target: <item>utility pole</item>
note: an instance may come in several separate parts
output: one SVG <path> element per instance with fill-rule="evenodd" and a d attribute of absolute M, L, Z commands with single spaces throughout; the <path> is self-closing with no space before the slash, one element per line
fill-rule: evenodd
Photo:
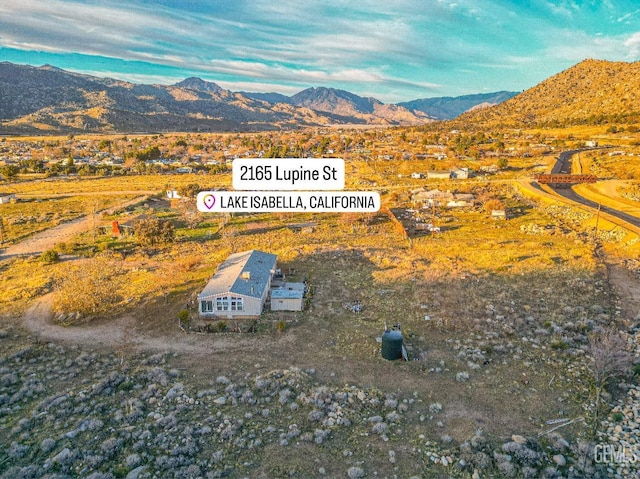
<path fill-rule="evenodd" d="M 594 237 L 594 240 L 597 240 L 598 229 L 600 213 L 601 209 L 601 203 L 598 203 L 598 207 L 596 221 Z"/>
<path fill-rule="evenodd" d="M 4 228 L 3 219 L 4 218 L 0 217 L 0 247 L 4 244 L 5 238 Z"/>
<path fill-rule="evenodd" d="M 431 237 L 433 238 L 435 235 L 435 228 L 436 224 L 435 219 L 435 209 L 436 207 L 435 202 L 435 198 L 432 198 L 432 215 L 431 222 L 432 226 L 431 231 Z"/>

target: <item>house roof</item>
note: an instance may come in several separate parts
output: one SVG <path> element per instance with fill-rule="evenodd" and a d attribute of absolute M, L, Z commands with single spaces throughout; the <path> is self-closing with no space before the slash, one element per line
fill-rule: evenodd
<path fill-rule="evenodd" d="M 219 267 L 217 271 L 198 296 L 202 298 L 228 292 L 248 297 L 261 298 L 264 291 L 270 286 L 271 273 L 275 268 L 277 255 L 255 250 L 251 250 L 230 255 Z"/>
<path fill-rule="evenodd" d="M 274 289 L 271 292 L 271 299 L 299 299 L 303 298 L 304 294 L 304 284 L 302 289 L 291 289 L 286 287 Z"/>

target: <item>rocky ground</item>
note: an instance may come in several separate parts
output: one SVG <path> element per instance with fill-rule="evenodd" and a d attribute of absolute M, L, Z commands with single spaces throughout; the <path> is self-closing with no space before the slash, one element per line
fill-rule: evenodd
<path fill-rule="evenodd" d="M 204 378 L 191 375 L 176 354 L 139 354 L 129 357 L 104 351 L 90 351 L 77 347 L 38 343 L 11 328 L 2 331 L 0 366 L 0 464 L 2 478 L 73 477 L 107 478 L 324 477 L 503 477 L 556 478 L 607 477 L 606 469 L 596 469 L 592 460 L 593 445 L 583 442 L 571 443 L 555 432 L 537 438 L 514 435 L 503 444 L 489 440 L 480 429 L 465 442 L 455 444 L 446 434 L 435 441 L 420 433 L 420 423 L 438 424 L 443 404 L 426 402 L 416 393 L 406 397 L 346 384 L 339 386 L 324 386 L 314 370 L 287 369 L 266 372 L 262 368 L 226 376 Z"/>

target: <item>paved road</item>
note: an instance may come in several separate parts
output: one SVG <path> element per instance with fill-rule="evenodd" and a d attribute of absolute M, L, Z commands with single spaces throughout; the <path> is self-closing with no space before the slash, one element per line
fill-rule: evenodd
<path fill-rule="evenodd" d="M 561 196 L 594 209 L 598 209 L 635 226 L 640 228 L 640 218 L 636 217 L 614 208 L 608 206 L 600 205 L 596 202 L 588 199 L 575 192 L 572 188 L 562 187 L 556 187 L 549 185 L 554 192 Z M 561 153 L 552 170 L 552 173 L 571 173 L 571 157 L 575 154 L 584 150 L 570 150 Z"/>
<path fill-rule="evenodd" d="M 599 207 L 602 211 L 640 228 L 640 218 L 628 214 L 613 208 L 604 205 L 600 205 L 596 202 L 585 198 L 577 193 L 571 188 L 553 188 L 556 193 L 566 198 L 597 210 Z"/>

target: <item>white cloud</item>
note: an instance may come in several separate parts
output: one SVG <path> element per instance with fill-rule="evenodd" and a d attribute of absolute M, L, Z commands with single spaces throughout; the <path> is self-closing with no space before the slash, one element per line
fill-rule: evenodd
<path fill-rule="evenodd" d="M 640 32 L 637 32 L 632 35 L 624 42 L 624 46 L 628 48 L 629 52 L 629 60 L 636 60 L 640 59 Z"/>

